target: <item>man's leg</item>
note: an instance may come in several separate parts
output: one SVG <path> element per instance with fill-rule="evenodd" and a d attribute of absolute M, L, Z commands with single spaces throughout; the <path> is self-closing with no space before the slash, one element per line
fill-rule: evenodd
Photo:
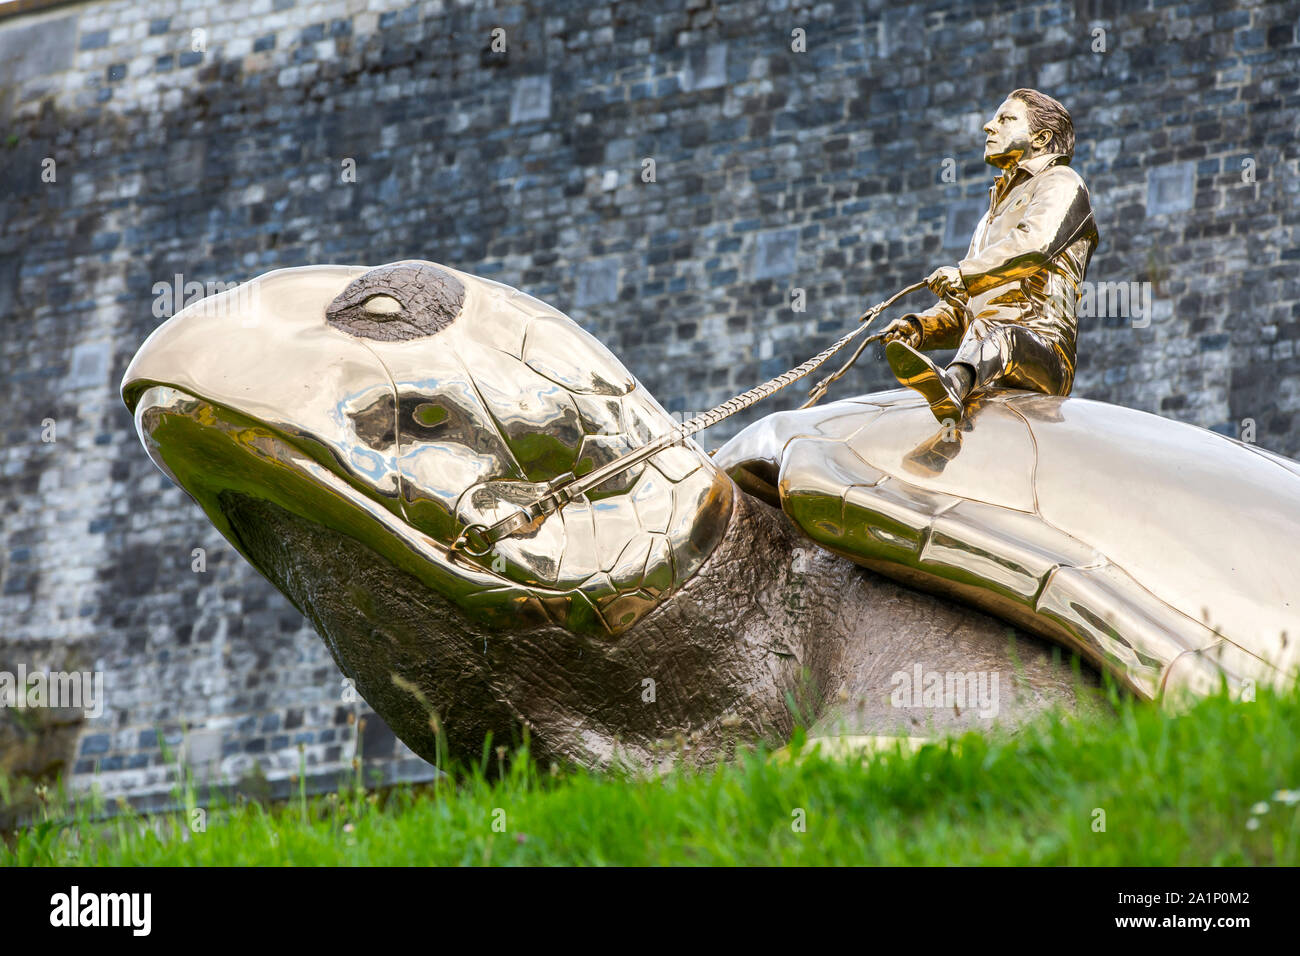
<path fill-rule="evenodd" d="M 968 364 L 954 359 L 945 370 L 951 380 L 956 386 L 963 400 L 967 397 L 974 387 L 975 369 Z"/>
<path fill-rule="evenodd" d="M 1067 395 L 1072 387 L 1073 367 L 1049 339 L 1023 326 L 1011 325 L 985 326 L 977 329 L 973 322 L 971 332 L 963 340 L 949 368 L 960 364 L 968 373 L 971 384 L 966 394 L 991 385 L 1039 391 L 1045 394 Z"/>
<path fill-rule="evenodd" d="M 886 358 L 900 383 L 918 390 L 926 399 L 939 422 L 961 420 L 966 399 L 977 390 L 993 384 L 1059 395 L 1069 394 L 1074 369 L 1045 337 L 1021 326 L 988 324 L 977 319 L 969 328 L 953 361 L 943 370 L 917 350 L 901 342 L 890 342 L 886 348 Z"/>
<path fill-rule="evenodd" d="M 970 391 L 972 377 L 961 368 L 942 369 L 919 351 L 900 341 L 890 341 L 885 348 L 886 358 L 899 383 L 919 391 L 926 400 L 937 420 L 955 422 L 961 420 L 965 397 Z"/>

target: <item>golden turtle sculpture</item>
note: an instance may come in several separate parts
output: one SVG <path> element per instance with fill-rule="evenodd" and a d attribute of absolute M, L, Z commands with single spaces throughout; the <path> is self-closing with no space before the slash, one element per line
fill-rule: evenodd
<path fill-rule="evenodd" d="M 154 331 L 128 367 L 121 391 L 154 462 L 196 500 L 219 531 L 311 620 L 344 673 L 404 742 L 430 761 L 444 750 L 477 755 L 488 733 L 501 743 L 529 729 L 534 754 L 594 765 L 655 762 L 667 741 L 699 759 L 725 752 L 738 740 L 780 742 L 802 718 L 820 735 L 911 734 L 1019 723 L 1052 706 L 1095 707 L 1096 675 L 1062 658 L 1060 647 L 1076 652 L 1142 697 L 1291 679 L 1297 656 L 1287 637 L 1299 575 L 1284 549 L 1300 520 L 1300 465 L 1209 432 L 1111 405 L 1011 391 L 987 393 L 958 428 L 939 428 L 918 395 L 895 391 L 761 419 L 711 457 L 685 439 L 548 509 L 485 548 L 464 548 L 467 532 L 516 517 L 564 476 L 584 476 L 678 430 L 678 425 L 606 348 L 557 310 L 508 286 L 428 262 L 408 260 L 378 267 L 318 266 L 279 270 L 185 308 Z"/>

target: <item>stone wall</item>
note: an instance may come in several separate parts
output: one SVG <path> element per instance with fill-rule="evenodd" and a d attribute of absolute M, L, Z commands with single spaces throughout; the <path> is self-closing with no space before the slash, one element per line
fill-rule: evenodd
<path fill-rule="evenodd" d="M 24 740 L 48 731 L 45 764 L 62 764 L 75 783 L 147 800 L 171 787 L 164 742 L 202 773 L 234 782 L 259 770 L 282 787 L 304 762 L 316 786 L 351 768 L 363 706 L 343 700 L 340 674 L 301 616 L 223 542 L 188 498 L 153 468 L 115 391 L 128 359 L 157 322 L 157 283 L 238 281 L 279 266 L 424 257 L 516 285 L 566 310 L 608 344 L 671 410 L 694 413 L 800 361 L 838 336 L 865 305 L 960 255 L 988 198 L 980 126 L 1011 88 L 1038 86 L 1071 107 L 1079 139 L 1074 165 L 1090 184 L 1102 239 L 1089 279 L 1151 291 L 1149 314 L 1132 306 L 1082 320 L 1077 394 L 1161 413 L 1300 454 L 1300 167 L 1300 51 L 1295 3 L 1281 2 L 791 3 L 785 0 L 488 3 L 269 0 L 108 0 L 0 17 L 0 320 L 3 324 L 0 598 L 0 670 L 79 667 L 104 671 L 109 705 L 99 718 L 9 728 Z M 368 768 L 386 779 L 412 779 L 430 772 L 370 716 L 361 749 Z M 869 356 L 841 385 L 840 395 L 891 385 L 883 363 Z M 703 437 L 718 445 L 744 418 Z M 800 402 L 793 391 L 753 414 Z"/>

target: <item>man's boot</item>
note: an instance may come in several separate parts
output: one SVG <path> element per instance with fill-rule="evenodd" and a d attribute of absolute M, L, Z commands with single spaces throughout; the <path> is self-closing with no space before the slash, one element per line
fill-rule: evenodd
<path fill-rule="evenodd" d="M 965 399 L 973 382 L 973 374 L 967 366 L 955 363 L 948 369 L 941 369 L 925 355 L 901 341 L 890 341 L 886 347 L 886 359 L 900 383 L 921 392 L 939 423 L 961 421 Z"/>

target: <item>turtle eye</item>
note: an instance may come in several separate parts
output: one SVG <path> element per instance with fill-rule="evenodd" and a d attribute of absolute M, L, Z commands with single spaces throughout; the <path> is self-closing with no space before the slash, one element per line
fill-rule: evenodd
<path fill-rule="evenodd" d="M 328 325 L 352 335 L 382 341 L 403 341 L 435 334 L 450 325 L 460 315 L 466 289 L 454 275 L 433 263 L 414 260 L 403 260 L 371 269 L 354 279 L 326 308 L 325 315 Z"/>
<path fill-rule="evenodd" d="M 382 294 L 376 294 L 366 299 L 363 304 L 363 308 L 372 315 L 389 315 L 396 314 L 402 311 L 402 304 L 392 297 Z"/>

